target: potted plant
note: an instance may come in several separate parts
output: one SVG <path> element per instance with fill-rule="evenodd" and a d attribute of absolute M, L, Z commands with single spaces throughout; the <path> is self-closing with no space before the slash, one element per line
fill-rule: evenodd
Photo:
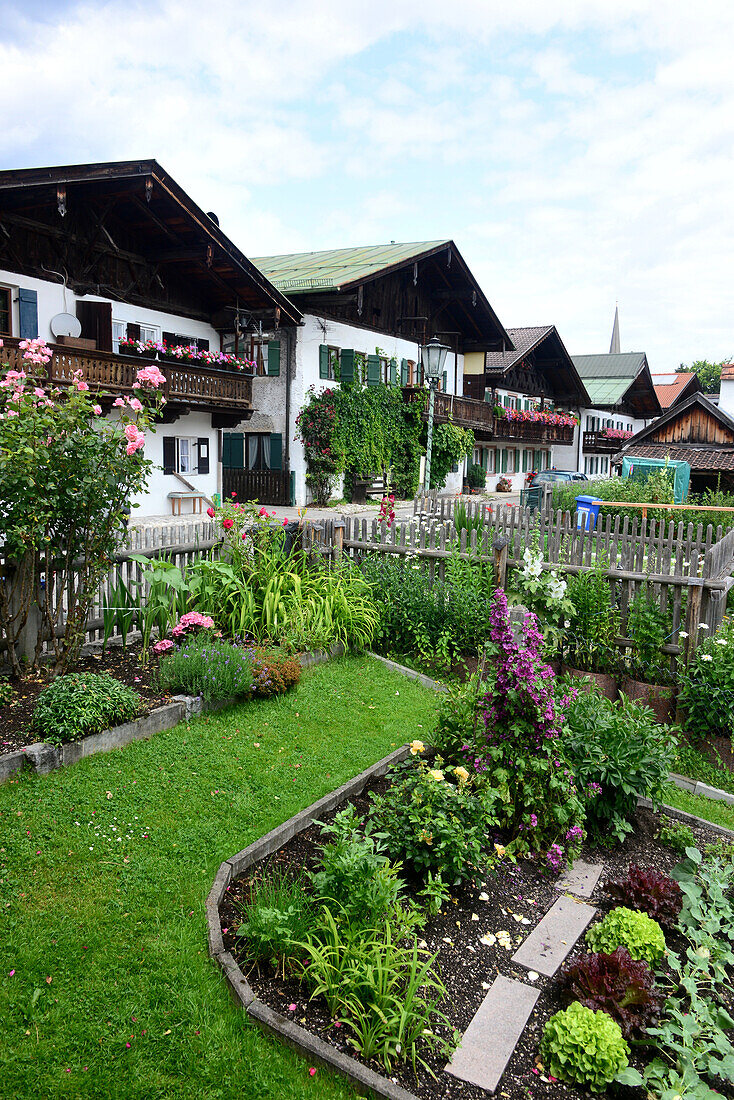
<path fill-rule="evenodd" d="M 505 477 L 500 477 L 497 482 L 496 487 L 496 491 L 501 493 L 510 492 L 512 487 L 510 479 Z"/>
<path fill-rule="evenodd" d="M 619 626 L 618 613 L 613 601 L 611 586 L 603 566 L 600 562 L 596 567 L 573 577 L 569 585 L 569 598 L 574 610 L 566 621 L 568 625 L 564 643 L 564 671 L 589 686 L 594 683 L 604 696 L 612 700 L 618 698 L 619 693 L 615 676 L 617 661 L 616 639 Z"/>
<path fill-rule="evenodd" d="M 668 724 L 673 718 L 673 690 L 662 647 L 671 632 L 668 614 L 661 607 L 649 590 L 645 589 L 637 594 L 631 605 L 628 617 L 627 634 L 634 643 L 626 661 L 626 673 L 619 688 L 627 697 L 643 703 L 651 708 L 659 722 Z"/>

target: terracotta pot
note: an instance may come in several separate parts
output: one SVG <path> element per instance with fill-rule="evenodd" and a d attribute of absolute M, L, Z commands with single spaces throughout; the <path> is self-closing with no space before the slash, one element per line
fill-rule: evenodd
<path fill-rule="evenodd" d="M 572 667 L 564 664 L 563 669 L 564 673 L 587 683 L 578 685 L 589 690 L 591 685 L 595 685 L 603 695 L 614 702 L 619 696 L 619 692 L 617 684 L 613 676 L 606 674 L 589 672 Z"/>
<path fill-rule="evenodd" d="M 646 683 L 629 678 L 624 678 L 620 686 L 620 690 L 626 697 L 642 703 L 652 709 L 658 722 L 662 724 L 668 724 L 672 722 L 675 708 L 674 689 L 670 687 Z"/>

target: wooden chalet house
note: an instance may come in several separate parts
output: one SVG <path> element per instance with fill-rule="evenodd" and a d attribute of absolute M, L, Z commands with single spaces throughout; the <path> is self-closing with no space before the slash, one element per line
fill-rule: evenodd
<path fill-rule="evenodd" d="M 722 368 L 721 392 L 718 406 L 700 392 L 673 406 L 653 423 L 637 432 L 613 457 L 614 464 L 620 465 L 624 456 L 633 460 L 637 457 L 688 461 L 691 467 L 690 491 L 697 492 L 720 487 L 726 491 L 734 491 L 734 364 Z"/>
<path fill-rule="evenodd" d="M 487 471 L 487 488 L 494 489 L 500 477 L 509 480 L 514 489 L 522 488 L 528 474 L 555 466 L 566 468 L 557 458 L 558 451 L 573 443 L 574 429 L 569 417 L 561 415 L 554 424 L 552 413 L 575 413 L 589 402 L 588 394 L 554 325 L 506 329 L 514 347 L 469 357 L 465 363 L 464 392 L 488 404 L 493 410 L 493 430 L 490 438 L 478 436 L 474 459 Z"/>
<path fill-rule="evenodd" d="M 299 310 L 271 284 L 222 232 L 214 215 L 203 212 L 155 160 L 0 171 L 0 332 L 4 345 L 0 360 L 17 367 L 21 339 L 41 337 L 53 348 L 46 380 L 64 386 L 79 369 L 107 412 L 115 397 L 129 392 L 138 367 L 155 360 L 166 377 L 164 416 L 155 433 L 148 435 L 145 454 L 157 465 L 136 515 L 168 515 L 173 509 L 190 511 L 223 490 L 220 455 L 221 429 L 250 419 L 257 404 L 259 381 L 249 369 L 238 369 L 218 356 L 234 339 L 265 328 L 274 333 L 269 359 L 271 372 L 277 369 L 279 342 L 301 319 Z M 131 340 L 187 349 L 182 358 L 169 357 L 161 351 L 138 353 Z M 272 467 L 284 464 L 283 438 L 268 441 Z"/>

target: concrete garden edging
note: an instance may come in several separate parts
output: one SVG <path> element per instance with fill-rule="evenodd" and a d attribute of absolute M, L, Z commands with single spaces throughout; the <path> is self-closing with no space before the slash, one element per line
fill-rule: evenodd
<path fill-rule="evenodd" d="M 335 809 L 343 802 L 359 794 L 372 779 L 382 776 L 395 764 L 407 758 L 411 749 L 404 745 L 294 816 L 222 863 L 219 868 L 206 902 L 209 954 L 219 965 L 236 1001 L 260 1027 L 276 1036 L 305 1057 L 347 1076 L 358 1089 L 388 1100 L 418 1100 L 413 1093 L 337 1050 L 302 1027 L 261 1003 L 231 953 L 225 950 L 221 930 L 220 906 L 232 879 L 279 849 L 323 815 Z"/>
<path fill-rule="evenodd" d="M 179 695 L 169 704 L 155 708 L 147 715 L 115 727 L 60 746 L 44 742 L 36 743 L 10 753 L 0 754 L 0 784 L 17 775 L 26 767 L 40 775 L 45 775 L 61 767 L 67 766 L 89 756 L 118 749 L 136 740 L 148 739 L 156 733 L 171 729 L 182 721 L 207 713 L 220 711 L 239 702 L 236 696 L 209 704 L 199 697 Z M 299 661 L 305 669 L 345 654 L 344 646 L 338 642 L 328 651 L 316 651 L 299 654 Z"/>

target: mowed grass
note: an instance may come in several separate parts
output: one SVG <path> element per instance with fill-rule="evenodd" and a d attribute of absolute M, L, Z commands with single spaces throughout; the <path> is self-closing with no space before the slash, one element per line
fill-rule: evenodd
<path fill-rule="evenodd" d="M 26 776 L 0 787 L 0 1096 L 10 1098 L 198 1098 L 298 1100 L 306 1095 L 344 1100 L 354 1095 L 347 1083 L 321 1069 L 311 1078 L 308 1063 L 259 1031 L 232 1002 L 217 966 L 208 958 L 204 903 L 220 862 L 412 737 L 427 735 L 434 725 L 435 694 L 366 657 L 329 663 L 306 672 L 296 692 L 196 720 L 109 754 L 97 756 L 45 777 Z"/>
<path fill-rule="evenodd" d="M 704 819 L 710 822 L 734 831 L 734 806 L 725 802 L 715 800 L 683 790 L 670 783 L 665 786 L 662 801 L 667 804 Z"/>

